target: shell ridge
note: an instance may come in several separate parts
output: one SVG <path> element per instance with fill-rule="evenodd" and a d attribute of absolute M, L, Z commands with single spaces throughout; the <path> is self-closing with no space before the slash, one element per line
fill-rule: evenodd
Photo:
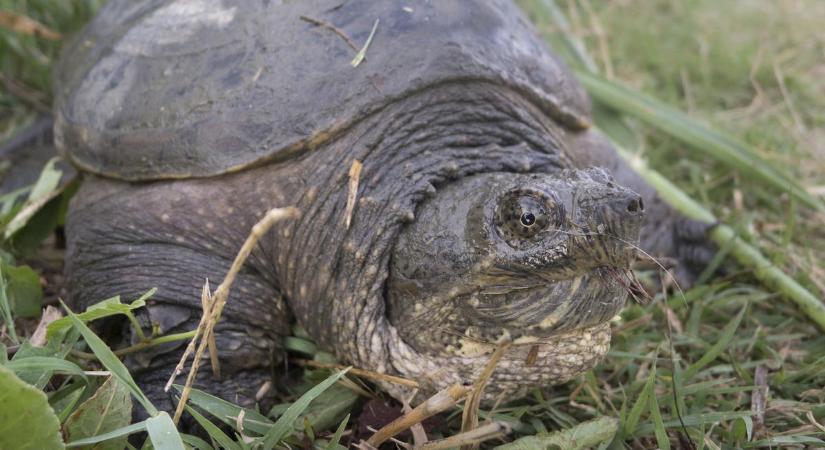
<path fill-rule="evenodd" d="M 203 14 L 216 26 L 190 26 L 189 38 L 155 48 L 137 57 L 104 49 L 74 49 L 64 58 L 56 111 L 60 147 L 80 168 L 105 176 L 129 180 L 150 180 L 213 176 L 299 156 L 325 142 L 391 103 L 445 83 L 484 80 L 515 88 L 564 125 L 573 129 L 586 127 L 587 106 L 575 85 L 561 83 L 556 93 L 550 83 L 565 79 L 567 69 L 538 44 L 513 4 L 496 0 L 467 10 L 457 0 L 417 5 L 411 14 L 392 3 L 353 0 L 335 9 L 325 0 L 310 0 L 259 8 L 241 0 L 226 0 Z M 139 36 L 141 23 L 151 19 L 153 12 L 175 5 L 201 5 L 202 0 L 181 0 L 161 2 L 112 3 L 109 14 L 91 24 L 86 34 L 98 36 L 98 46 L 123 46 L 130 28 Z M 371 28 L 376 17 L 382 21 L 364 62 L 354 70 L 349 64 L 353 53 L 335 33 L 320 33 L 300 15 L 320 16 L 348 33 L 356 41 Z M 137 17 L 117 17 L 117 8 L 143 12 Z M 187 55 L 171 58 L 167 51 L 187 50 Z M 231 24 L 226 26 L 226 12 L 235 11 Z M 121 83 L 115 90 L 106 90 L 107 82 Z M 108 38 L 123 32 L 117 45 Z M 109 71 L 120 66 L 123 76 Z"/>

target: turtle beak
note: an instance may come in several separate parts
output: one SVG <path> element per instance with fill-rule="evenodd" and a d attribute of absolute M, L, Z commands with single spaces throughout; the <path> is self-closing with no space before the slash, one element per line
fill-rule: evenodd
<path fill-rule="evenodd" d="M 606 194 L 596 197 L 590 196 L 578 199 L 579 212 L 578 219 L 573 225 L 578 228 L 580 249 L 589 258 L 593 266 L 610 266 L 627 270 L 636 257 L 640 232 L 644 218 L 644 203 L 642 197 L 628 189 L 616 187 Z"/>

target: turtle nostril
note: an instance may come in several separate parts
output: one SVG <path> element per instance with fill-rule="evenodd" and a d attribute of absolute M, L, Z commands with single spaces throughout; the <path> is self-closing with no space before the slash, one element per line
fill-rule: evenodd
<path fill-rule="evenodd" d="M 627 211 L 634 213 L 639 212 L 643 212 L 644 210 L 644 206 L 641 197 L 640 197 L 630 201 L 627 206 Z"/>

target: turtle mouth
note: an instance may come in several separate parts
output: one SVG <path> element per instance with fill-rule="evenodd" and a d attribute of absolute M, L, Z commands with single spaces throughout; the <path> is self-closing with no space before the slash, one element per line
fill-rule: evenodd
<path fill-rule="evenodd" d="M 600 277 L 613 280 L 619 284 L 629 296 L 639 303 L 644 304 L 648 301 L 650 296 L 642 284 L 638 279 L 629 264 L 625 267 L 607 266 L 599 266 L 596 270 Z"/>
<path fill-rule="evenodd" d="M 460 311 L 458 316 L 465 334 L 485 334 L 488 342 L 494 342 L 503 338 L 516 342 L 519 338 L 526 337 L 542 340 L 551 339 L 558 335 L 603 324 L 613 318 L 623 307 L 628 296 L 637 296 L 633 289 L 638 283 L 628 266 L 602 265 L 566 278 L 552 280 L 534 276 L 527 282 L 505 286 L 491 284 L 472 293 L 466 293 L 452 299 Z"/>

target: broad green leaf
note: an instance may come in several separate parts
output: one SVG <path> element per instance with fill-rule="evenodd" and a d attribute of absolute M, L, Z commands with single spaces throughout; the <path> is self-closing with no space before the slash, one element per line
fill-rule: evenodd
<path fill-rule="evenodd" d="M 754 426 L 752 418 L 749 416 L 745 416 L 740 418 L 734 422 L 732 431 L 737 441 L 751 441 L 753 434 L 753 428 Z"/>
<path fill-rule="evenodd" d="M 253 432 L 262 435 L 266 433 L 275 423 L 256 411 L 240 407 L 217 397 L 196 389 L 192 389 L 189 398 L 188 403 L 194 405 L 230 426 L 235 427 L 237 418 L 242 410 L 244 413 L 244 420 L 243 424 L 244 430 Z M 178 392 L 182 392 L 182 386 L 178 385 L 172 385 Z"/>
<path fill-rule="evenodd" d="M 328 430 L 335 426 L 346 413 L 349 412 L 358 400 L 359 396 L 352 390 L 339 384 L 335 384 L 330 387 L 320 395 L 307 407 L 302 416 L 306 417 L 312 428 L 317 432 Z"/>
<path fill-rule="evenodd" d="M 33 186 L 29 185 L 4 194 L 0 196 L 0 220 L 6 219 L 5 216 L 11 213 L 20 198 L 30 192 Z"/>
<path fill-rule="evenodd" d="M 114 377 L 109 377 L 98 389 L 93 396 L 80 405 L 68 418 L 64 425 L 65 440 L 74 441 L 92 437 L 107 433 L 124 427 L 130 424 L 132 413 L 132 403 L 129 390 Z M 122 437 L 87 446 L 87 450 L 121 450 L 124 446 L 127 438 Z"/>
<path fill-rule="evenodd" d="M 88 307 L 86 311 L 76 315 L 78 319 L 85 323 L 99 319 L 120 314 L 126 314 L 134 310 L 145 306 L 147 299 L 157 291 L 153 288 L 136 300 L 129 304 L 125 304 L 121 303 L 120 295 L 102 301 Z M 47 337 L 51 338 L 62 330 L 67 329 L 73 324 L 69 317 L 64 317 L 49 324 L 47 328 Z"/>
<path fill-rule="evenodd" d="M 31 450 L 40 450 L 63 449 L 64 445 L 60 433 L 60 422 L 49 405 L 46 395 L 41 391 L 27 384 L 14 375 L 12 371 L 0 365 L 0 449 Z"/>
<path fill-rule="evenodd" d="M 93 332 L 62 302 L 60 303 L 66 311 L 75 328 L 79 331 L 94 354 L 107 370 L 121 382 L 129 388 L 132 394 L 143 406 L 151 416 L 156 416 L 158 411 L 137 385 L 131 376 L 128 370 L 107 345 Z"/>
<path fill-rule="evenodd" d="M 67 192 L 63 188 L 55 192 L 53 197 L 49 198 L 47 202 L 38 208 L 36 212 L 28 219 L 26 225 L 12 235 L 10 244 L 16 253 L 20 254 L 29 255 L 35 252 L 41 243 L 54 232 L 55 228 L 59 225 L 65 211 L 64 205 L 67 204 L 68 197 L 60 194 Z M 70 186 L 74 187 L 76 184 L 72 183 Z"/>
<path fill-rule="evenodd" d="M 62 171 L 55 166 L 60 157 L 54 157 L 45 166 L 39 178 L 30 192 L 29 196 L 23 206 L 5 228 L 4 234 L 4 238 L 8 239 L 14 234 L 25 226 L 32 217 L 47 203 L 62 192 L 58 188 L 62 175 Z"/>
<path fill-rule="evenodd" d="M 0 263 L 8 264 L 12 265 L 16 264 L 16 258 L 10 253 L 1 248 L 0 249 Z"/>
<path fill-rule="evenodd" d="M 303 326 L 296 322 L 292 327 L 292 335 L 298 338 L 307 340 L 312 341 L 312 338 Z"/>
<path fill-rule="evenodd" d="M 87 446 L 107 441 L 112 439 L 116 439 L 130 435 L 137 432 L 146 431 L 146 423 L 149 419 L 114 430 L 110 432 L 101 434 L 97 436 L 70 442 L 65 446 L 68 448 L 73 448 Z"/>
<path fill-rule="evenodd" d="M 55 190 L 59 183 L 63 171 L 56 167 L 56 165 L 60 159 L 59 157 L 52 157 L 45 165 L 38 179 L 33 186 L 28 197 L 27 202 L 32 202 L 48 195 Z"/>
<path fill-rule="evenodd" d="M 575 425 L 571 428 L 545 435 L 526 436 L 510 443 L 495 447 L 495 450 L 523 450 L 552 449 L 557 448 L 567 450 L 584 450 L 609 441 L 613 438 L 618 428 L 618 419 L 603 416 L 592 420 Z"/>
<path fill-rule="evenodd" d="M 146 428 L 153 446 L 155 450 L 186 450 L 182 439 L 172 419 L 167 412 L 163 411 L 153 417 L 149 418 L 146 422 Z"/>
<path fill-rule="evenodd" d="M 38 274 L 29 266 L 22 266 L 16 267 L 0 263 L 0 268 L 4 273 L 4 277 L 7 283 L 6 292 L 11 309 L 15 317 L 36 317 L 41 313 L 42 299 L 42 288 Z"/>
<path fill-rule="evenodd" d="M 283 345 L 285 350 L 301 353 L 310 356 L 314 356 L 318 351 L 317 346 L 310 340 L 291 336 L 283 337 Z"/>
<path fill-rule="evenodd" d="M 324 363 L 331 364 L 337 364 L 338 361 L 333 354 L 323 351 L 319 351 L 313 355 L 313 360 Z"/>
<path fill-rule="evenodd" d="M 240 446 L 228 436 L 224 432 L 205 417 L 192 408 L 187 405 L 185 408 L 215 442 L 224 450 L 239 450 Z"/>
<path fill-rule="evenodd" d="M 262 439 L 264 449 L 271 449 L 292 431 L 294 422 L 306 409 L 312 401 L 345 375 L 349 367 L 330 376 L 324 381 L 308 391 L 290 406 L 287 410 L 267 432 Z"/>

